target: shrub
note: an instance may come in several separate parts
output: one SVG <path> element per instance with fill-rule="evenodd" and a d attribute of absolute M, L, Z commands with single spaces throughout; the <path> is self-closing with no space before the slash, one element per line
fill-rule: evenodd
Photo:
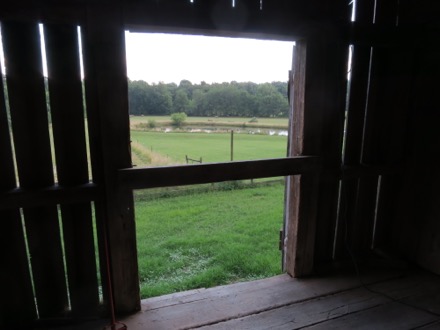
<path fill-rule="evenodd" d="M 179 113 L 175 113 L 171 114 L 172 125 L 177 127 L 181 127 L 183 123 L 186 119 L 187 117 L 186 113 L 182 112 L 177 112 Z"/>
<path fill-rule="evenodd" d="M 156 121 L 153 119 L 149 119 L 147 123 L 148 127 L 151 128 L 155 128 L 156 126 Z"/>
<path fill-rule="evenodd" d="M 250 123 L 257 123 L 258 121 L 259 120 L 255 117 L 254 117 L 250 119 L 249 122 Z"/>

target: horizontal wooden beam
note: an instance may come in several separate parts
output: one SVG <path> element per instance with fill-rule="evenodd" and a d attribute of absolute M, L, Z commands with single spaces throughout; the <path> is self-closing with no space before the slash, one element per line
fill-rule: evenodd
<path fill-rule="evenodd" d="M 119 170 L 119 183 L 123 188 L 132 189 L 139 189 L 208 183 L 247 179 L 252 179 L 269 177 L 284 176 L 315 172 L 320 170 L 319 158 L 310 156 L 244 161 L 221 163 L 186 165 L 148 168 L 131 168 Z"/>
<path fill-rule="evenodd" d="M 87 184 L 70 187 L 56 185 L 41 189 L 28 189 L 18 188 L 2 192 L 0 192 L 0 210 L 5 209 L 9 209 L 40 206 L 47 205 L 67 204 L 94 201 L 98 200 L 101 196 L 99 187 L 95 184 L 90 183 Z"/>

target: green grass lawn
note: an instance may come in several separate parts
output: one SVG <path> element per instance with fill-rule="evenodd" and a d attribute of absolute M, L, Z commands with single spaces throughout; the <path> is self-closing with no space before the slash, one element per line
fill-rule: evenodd
<path fill-rule="evenodd" d="M 138 254 L 141 294 L 142 298 L 156 296 L 184 290 L 221 285 L 235 282 L 268 277 L 281 273 L 281 256 L 278 246 L 279 231 L 282 225 L 284 184 L 273 185 L 228 191 L 216 191 L 143 201 L 138 201 L 145 192 L 139 192 L 136 204 L 136 217 Z"/>
<path fill-rule="evenodd" d="M 196 159 L 202 158 L 203 163 L 220 162 L 230 161 L 230 133 L 210 133 L 212 134 L 200 133 L 170 132 L 169 133 L 140 131 L 131 131 L 131 140 L 136 143 L 140 143 L 147 149 L 168 157 L 172 159 L 174 163 L 185 163 L 185 155 L 191 158 Z M 234 134 L 234 160 L 244 160 L 285 157 L 287 152 L 287 136 L 277 136 L 246 134 Z M 136 164 L 139 165 L 148 165 L 146 164 Z"/>

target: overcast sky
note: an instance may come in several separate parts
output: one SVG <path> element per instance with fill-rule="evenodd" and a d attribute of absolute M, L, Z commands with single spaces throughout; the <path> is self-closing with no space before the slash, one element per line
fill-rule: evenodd
<path fill-rule="evenodd" d="M 204 81 L 208 83 L 237 81 L 242 82 L 250 81 L 258 83 L 277 81 L 287 81 L 292 59 L 293 42 L 232 38 L 150 33 L 132 33 L 126 32 L 127 74 L 131 80 L 144 80 L 150 83 L 166 82 L 164 83 L 174 82 L 178 84 L 181 80 L 186 79 L 194 83 Z M 4 73 L 4 62 L 0 51 L 0 60 Z M 45 76 L 47 71 L 45 63 L 43 68 Z M 44 50 L 43 45 L 43 57 L 45 57 Z"/>
<path fill-rule="evenodd" d="M 288 77 L 288 71 L 291 67 L 293 42 L 215 37 L 209 37 L 185 35 L 133 33 L 126 32 L 127 64 L 128 77 L 132 80 L 144 80 L 150 83 L 165 82 L 174 82 L 178 84 L 181 80 L 186 79 L 194 83 L 204 81 L 208 83 L 217 82 L 229 82 L 234 80 L 239 82 L 248 81 L 256 82 L 287 81 Z"/>

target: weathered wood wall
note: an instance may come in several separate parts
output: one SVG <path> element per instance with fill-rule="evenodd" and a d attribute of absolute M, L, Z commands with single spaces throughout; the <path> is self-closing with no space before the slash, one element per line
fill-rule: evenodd
<path fill-rule="evenodd" d="M 440 70 L 440 45 L 439 41 L 440 25 L 438 18 L 440 14 L 440 7 L 438 3 L 430 1 L 405 1 L 400 11 L 399 25 L 411 31 L 415 27 L 423 28 L 423 33 L 417 33 L 413 31 L 409 38 L 411 47 L 403 47 L 401 54 L 405 59 L 412 55 L 412 72 L 408 94 L 399 96 L 408 100 L 407 136 L 405 143 L 405 161 L 400 189 L 396 191 L 396 202 L 394 210 L 395 217 L 388 233 L 388 238 L 397 252 L 428 269 L 440 274 L 440 230 L 439 223 L 440 211 L 439 207 L 440 197 L 438 186 L 440 178 L 439 171 L 439 154 L 440 136 L 438 126 L 440 118 L 439 84 Z"/>
<path fill-rule="evenodd" d="M 104 306 L 109 307 L 107 251 L 116 312 L 133 312 L 140 308 L 132 188 L 246 178 L 248 164 L 223 164 L 163 169 L 158 172 L 168 178 L 164 182 L 150 181 L 152 171 L 131 169 L 124 30 L 163 31 L 298 40 L 293 65 L 291 138 L 287 156 L 319 156 L 320 174 L 306 174 L 316 170 L 316 160 L 310 158 L 274 160 L 252 164 L 254 173 L 259 176 L 305 174 L 289 178 L 288 193 L 286 270 L 294 276 L 308 275 L 341 261 L 370 256 L 374 249 L 397 251 L 431 269 L 439 270 L 438 197 L 434 184 L 439 181 L 436 125 L 439 113 L 435 87 L 440 71 L 438 66 L 439 44 L 436 39 L 435 5 L 428 1 L 418 2 L 391 0 L 357 1 L 356 22 L 350 23 L 350 7 L 346 1 L 264 0 L 237 0 L 235 9 L 228 1 L 201 0 L 191 1 L 58 1 L 9 2 L 0 6 L 0 18 L 6 64 L 6 90 L 0 85 L 0 231 L 5 234 L 0 245 L 0 291 L 2 298 L 0 326 L 44 320 L 93 317 L 100 315 L 95 244 L 98 250 Z M 37 21 L 43 23 L 47 54 L 49 99 L 46 98 Z M 80 25 L 85 69 L 85 96 L 81 81 L 77 29 Z M 92 174 L 88 172 L 87 135 L 89 139 Z M 47 101 L 50 105 L 53 146 L 51 140 Z M 94 217 L 98 234 L 96 243 L 93 235 Z M 348 68 L 349 46 L 352 51 L 352 65 Z M 182 182 L 178 174 L 186 174 Z M 9 125 L 6 108 L 11 116 Z"/>
<path fill-rule="evenodd" d="M 1 196 L 0 207 L 2 214 L 0 225 L 1 231 L 11 233 L 2 243 L 1 260 L 7 268 L 2 267 L 0 289 L 3 298 L 0 325 L 24 325 L 36 320 L 52 323 L 62 319 L 98 317 L 108 307 L 107 262 L 104 233 L 109 236 L 108 259 L 112 266 L 111 272 L 114 302 L 118 312 L 136 311 L 140 307 L 132 195 L 130 190 L 122 191 L 116 187 L 117 169 L 131 167 L 131 160 L 129 142 L 128 107 L 123 24 L 119 19 L 120 7 L 112 8 L 104 12 L 93 6 L 81 7 L 85 12 L 82 28 L 83 57 L 85 65 L 85 95 L 83 95 L 77 25 L 68 23 L 44 23 L 44 34 L 48 74 L 46 91 L 43 73 L 39 24 L 31 18 L 2 19 L 1 26 L 6 66 L 6 90 L 1 84 Z M 90 142 L 90 155 L 92 173 L 88 174 L 87 135 Z M 97 241 L 94 240 L 92 202 L 95 207 Z M 101 287 L 98 282 L 96 243 L 99 252 Z M 99 290 L 103 293 L 103 308 L 99 308 Z M 6 108 L 10 109 L 10 128 Z M 14 158 L 17 165 L 17 173 L 14 169 Z"/>

